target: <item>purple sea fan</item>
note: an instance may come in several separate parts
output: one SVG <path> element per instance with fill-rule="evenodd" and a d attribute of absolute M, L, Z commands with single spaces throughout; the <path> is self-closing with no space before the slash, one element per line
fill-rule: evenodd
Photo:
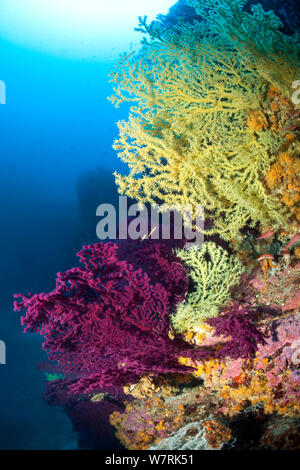
<path fill-rule="evenodd" d="M 249 309 L 242 308 L 241 306 L 235 305 L 229 311 L 224 314 L 214 318 L 207 320 L 207 323 L 215 329 L 215 336 L 231 337 L 230 338 L 219 351 L 215 352 L 220 359 L 227 357 L 229 357 L 233 359 L 253 357 L 258 349 L 258 344 L 266 344 L 265 336 L 257 327 L 255 324 L 256 316 L 255 312 Z"/>
<path fill-rule="evenodd" d="M 15 311 L 26 309 L 26 315 L 21 319 L 24 331 L 38 332 L 46 338 L 42 346 L 47 352 L 50 360 L 57 361 L 59 368 L 66 377 L 69 389 L 74 392 L 91 392 L 131 382 L 137 381 L 142 374 L 153 373 L 157 375 L 170 372 L 186 372 L 190 369 L 178 364 L 178 356 L 207 356 L 207 351 L 197 351 L 179 339 L 172 340 L 168 337 L 169 327 L 169 316 L 177 302 L 183 301 L 187 288 L 187 280 L 185 271 L 175 256 L 162 244 L 154 244 L 151 251 L 151 242 L 137 244 L 133 258 L 139 259 L 139 268 L 120 256 L 120 251 L 125 252 L 115 243 L 110 242 L 85 246 L 78 254 L 83 267 L 72 268 L 64 273 L 57 273 L 56 287 L 52 292 L 32 295 L 17 294 L 18 301 L 14 303 Z"/>

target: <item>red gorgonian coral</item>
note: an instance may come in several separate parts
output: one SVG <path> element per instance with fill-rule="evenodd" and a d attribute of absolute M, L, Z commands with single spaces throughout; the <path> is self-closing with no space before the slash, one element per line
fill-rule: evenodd
<path fill-rule="evenodd" d="M 177 303 L 183 300 L 187 289 L 187 280 L 185 271 L 166 243 L 136 242 L 134 252 L 120 244 L 110 242 L 84 246 L 78 255 L 83 267 L 75 267 L 65 272 L 57 274 L 56 287 L 52 292 L 32 295 L 16 294 L 15 310 L 26 309 L 26 315 L 21 319 L 26 331 L 38 332 L 46 338 L 43 347 L 47 352 L 50 360 L 58 362 L 58 366 L 67 378 L 69 390 L 75 392 L 89 392 L 137 381 L 142 374 L 153 373 L 186 372 L 190 369 L 179 365 L 177 359 L 179 355 L 194 355 L 198 352 L 178 337 L 172 341 L 169 337 L 169 316 Z M 199 356 L 207 353 L 198 351 Z"/>

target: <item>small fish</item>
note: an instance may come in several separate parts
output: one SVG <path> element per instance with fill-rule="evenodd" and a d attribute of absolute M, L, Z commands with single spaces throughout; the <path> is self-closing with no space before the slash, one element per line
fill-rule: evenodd
<path fill-rule="evenodd" d="M 157 228 L 157 226 L 155 226 L 150 232 L 148 236 L 150 237 L 148 238 L 150 238 Z"/>
<path fill-rule="evenodd" d="M 291 239 L 287 245 L 287 248 L 291 248 L 300 238 L 300 232 L 299 232 L 295 234 Z"/>
<path fill-rule="evenodd" d="M 300 113 L 300 110 L 294 110 L 290 115 L 291 118 L 297 117 Z"/>
<path fill-rule="evenodd" d="M 148 238 L 152 237 L 151 236 L 157 228 L 157 226 L 155 226 L 149 233 L 147 237 L 147 234 L 145 234 L 141 237 L 141 241 L 143 241 L 146 237 Z"/>
<path fill-rule="evenodd" d="M 287 127 L 286 127 L 282 130 L 287 131 L 292 131 L 296 130 L 299 126 L 294 124 L 292 125 L 291 125 Z"/>
<path fill-rule="evenodd" d="M 264 239 L 268 239 L 270 238 L 275 234 L 275 230 L 270 229 L 266 231 L 259 237 L 257 238 L 260 240 Z"/>

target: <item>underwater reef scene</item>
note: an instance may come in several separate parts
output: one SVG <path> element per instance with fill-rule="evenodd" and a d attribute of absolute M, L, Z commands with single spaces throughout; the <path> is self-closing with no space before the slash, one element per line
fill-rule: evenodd
<path fill-rule="evenodd" d="M 207 219 L 203 227 L 204 243 L 197 247 L 188 247 L 185 240 L 154 240 L 148 237 L 137 240 L 114 240 L 84 245 L 78 256 L 78 266 L 57 274 L 55 287 L 50 293 L 16 294 L 15 311 L 21 311 L 24 332 L 40 333 L 50 362 L 42 366 L 46 375 L 45 401 L 63 408 L 82 437 L 82 447 L 96 447 L 103 434 L 103 419 L 109 422 L 120 447 L 132 450 L 231 450 L 300 450 L 300 151 L 300 101 L 294 84 L 300 79 L 299 17 L 296 2 L 228 0 L 181 0 L 165 15 L 148 24 L 146 17 L 140 17 L 138 29 L 143 35 L 140 50 L 122 55 L 110 77 L 115 90 L 110 100 L 116 106 L 132 102 L 128 119 L 118 123 L 119 133 L 113 145 L 119 157 L 128 167 L 128 174 L 115 173 L 119 193 L 143 204 L 165 204 L 169 207 L 203 206 Z"/>

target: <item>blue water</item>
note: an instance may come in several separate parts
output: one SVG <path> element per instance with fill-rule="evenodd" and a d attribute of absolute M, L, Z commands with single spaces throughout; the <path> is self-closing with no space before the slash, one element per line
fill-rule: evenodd
<path fill-rule="evenodd" d="M 7 105 L 0 105 L 0 142 L 1 162 L 0 185 L 1 222 L 0 243 L 1 248 L 0 295 L 0 339 L 6 342 L 7 364 L 0 366 L 0 449 L 51 449 L 76 448 L 77 438 L 67 417 L 59 408 L 49 408 L 41 398 L 44 388 L 44 374 L 36 368 L 36 364 L 47 359 L 41 348 L 41 337 L 23 334 L 18 313 L 14 313 L 12 307 L 12 295 L 16 292 L 36 292 L 49 291 L 54 287 L 55 273 L 73 266 L 76 261 L 75 254 L 85 242 L 83 220 L 78 208 L 77 181 L 81 174 L 101 166 L 109 172 L 122 168 L 112 148 L 112 141 L 117 132 L 116 121 L 126 117 L 129 109 L 116 110 L 106 98 L 112 92 L 107 77 L 113 63 L 102 63 L 97 60 L 65 60 L 26 49 L 0 40 L 1 78 L 7 85 Z M 90 216 L 93 220 L 96 204 L 94 195 Z M 114 187 L 106 189 L 114 193 Z"/>

